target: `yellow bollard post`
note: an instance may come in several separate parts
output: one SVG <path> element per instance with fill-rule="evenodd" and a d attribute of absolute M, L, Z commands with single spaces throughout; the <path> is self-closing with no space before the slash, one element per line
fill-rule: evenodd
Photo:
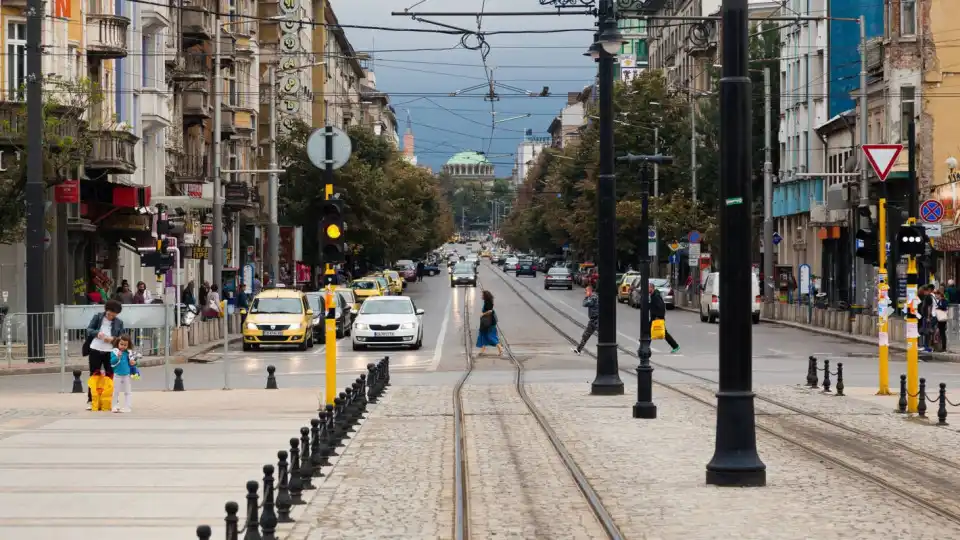
<path fill-rule="evenodd" d="M 906 353 L 907 373 L 908 413 L 916 413 L 918 404 L 919 380 L 918 339 L 919 336 L 916 311 L 918 306 L 917 292 L 918 280 L 916 261 L 915 256 L 909 256 L 907 274 L 907 306 L 906 329 L 907 349 Z M 916 222 L 915 218 L 909 218 L 907 223 L 913 226 Z"/>
<path fill-rule="evenodd" d="M 337 386 L 336 359 L 337 355 L 336 320 L 335 308 L 336 304 L 335 293 L 329 279 L 334 273 L 332 266 L 328 264 L 325 271 L 325 276 L 327 280 L 325 308 L 326 308 L 325 321 L 325 401 L 332 406 L 337 395 Z"/>
<path fill-rule="evenodd" d="M 886 198 L 880 197 L 878 207 L 878 241 L 879 245 L 878 258 L 879 273 L 878 286 L 878 308 L 879 330 L 878 334 L 879 360 L 878 372 L 879 382 L 877 395 L 891 395 L 889 387 L 889 333 L 888 322 L 890 301 L 888 292 L 886 262 Z"/>

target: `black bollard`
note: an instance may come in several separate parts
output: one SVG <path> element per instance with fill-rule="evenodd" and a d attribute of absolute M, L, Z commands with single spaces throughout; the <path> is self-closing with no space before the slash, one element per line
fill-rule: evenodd
<path fill-rule="evenodd" d="M 366 376 L 362 373 L 356 380 L 357 386 L 358 398 L 361 404 L 360 409 L 362 414 L 366 414 L 367 408 Z"/>
<path fill-rule="evenodd" d="M 384 386 L 390 386 L 390 357 L 385 355 L 384 360 L 385 369 L 384 367 Z"/>
<path fill-rule="evenodd" d="M 268 376 L 267 378 L 266 389 L 278 389 L 277 381 L 275 375 L 276 368 L 272 365 L 268 365 L 267 368 Z"/>
<path fill-rule="evenodd" d="M 226 517 L 225 518 L 225 524 L 226 540 L 239 540 L 239 517 L 238 519 L 239 506 L 237 502 L 230 501 L 225 504 Z"/>
<path fill-rule="evenodd" d="M 324 410 L 318 412 L 318 437 L 319 447 L 317 452 L 319 455 L 319 462 L 321 467 L 330 466 L 331 464 L 329 460 L 330 454 L 330 449 L 327 434 L 327 412 Z"/>
<path fill-rule="evenodd" d="M 837 367 L 837 381 L 835 386 L 836 390 L 836 396 L 844 396 L 843 367 L 843 363 L 838 362 Z"/>
<path fill-rule="evenodd" d="M 78 370 L 74 370 L 73 373 L 74 380 L 73 381 L 71 393 L 77 394 L 80 393 L 84 393 L 84 392 L 81 380 L 82 371 Z M 199 527 L 198 529 L 198 535 L 199 533 Z"/>
<path fill-rule="evenodd" d="M 278 524 L 278 518 L 275 512 L 274 466 L 270 464 L 263 465 L 263 498 L 262 511 L 260 519 L 260 524 L 262 531 L 262 540 L 276 540 L 276 528 Z"/>
<path fill-rule="evenodd" d="M 818 377 L 817 358 L 814 356 L 809 356 L 808 369 L 806 381 L 808 387 L 813 388 L 818 388 Z"/>
<path fill-rule="evenodd" d="M 339 453 L 335 452 L 338 445 L 338 441 L 335 436 L 336 427 L 335 424 L 335 407 L 329 404 L 324 407 L 327 414 L 327 426 L 325 431 L 326 435 L 327 445 L 329 449 L 329 456 L 332 457 L 339 456 Z"/>
<path fill-rule="evenodd" d="M 252 480 L 247 482 L 246 486 L 247 490 L 247 494 L 246 498 L 247 502 L 245 533 L 243 540 L 262 540 L 260 535 L 259 526 L 259 519 L 258 514 L 259 510 L 258 493 L 259 485 L 257 481 Z"/>
<path fill-rule="evenodd" d="M 300 470 L 301 490 L 307 490 L 317 489 L 312 482 L 313 470 L 310 449 L 310 429 L 307 427 L 302 427 L 300 431 L 301 435 L 300 446 L 301 453 L 300 460 Z"/>
<path fill-rule="evenodd" d="M 299 445 L 300 443 L 298 438 L 291 438 L 289 442 L 290 444 L 290 478 L 288 486 L 291 498 L 291 505 L 301 505 L 306 504 L 302 496 L 302 481 L 300 467 L 300 454 Z"/>
<path fill-rule="evenodd" d="M 196 528 L 196 533 L 199 540 L 210 540 L 212 536 L 212 531 L 210 526 L 205 525 L 201 525 Z"/>
<path fill-rule="evenodd" d="M 898 403 L 897 412 L 902 413 L 906 413 L 908 404 L 907 397 L 907 388 L 906 375 L 902 374 L 900 377 L 900 391 Z"/>
<path fill-rule="evenodd" d="M 949 425 L 946 421 L 947 417 L 947 412 L 946 383 L 939 383 L 939 391 L 938 400 L 939 404 L 937 414 L 938 420 L 937 426 L 945 426 Z"/>
<path fill-rule="evenodd" d="M 310 420 L 311 444 L 311 453 L 312 475 L 314 477 L 322 477 L 323 476 L 321 469 L 323 465 L 322 461 L 320 437 L 320 426 L 321 422 L 319 418 L 314 418 Z"/>
<path fill-rule="evenodd" d="M 174 379 L 173 391 L 185 391 L 183 380 L 182 379 L 183 369 L 178 367 L 174 369 L 175 381 Z"/>
<path fill-rule="evenodd" d="M 364 412 L 363 394 L 360 388 L 359 378 L 351 384 L 352 395 L 354 402 L 354 409 L 355 421 L 358 423 L 365 418 L 363 416 Z"/>
<path fill-rule="evenodd" d="M 351 388 L 347 387 L 344 392 L 339 393 L 345 404 L 346 418 L 346 427 L 345 432 L 350 433 L 355 433 L 354 425 L 358 422 L 357 414 Z"/>
<path fill-rule="evenodd" d="M 831 393 L 831 384 L 829 366 L 830 363 L 828 359 L 824 359 L 823 363 L 824 367 L 823 366 L 824 376 L 822 384 L 824 394 L 825 393 Z"/>
<path fill-rule="evenodd" d="M 919 417 L 925 418 L 926 416 L 927 407 L 925 391 L 926 389 L 926 383 L 925 378 L 920 377 L 919 381 L 918 402 L 917 412 Z"/>
<path fill-rule="evenodd" d="M 277 509 L 279 523 L 290 523 L 294 521 L 290 516 L 291 506 L 292 506 L 289 489 L 289 474 L 288 453 L 284 450 L 278 451 L 278 471 L 279 479 L 276 500 L 275 504 Z"/>
<path fill-rule="evenodd" d="M 346 430 L 345 426 L 346 416 L 344 410 L 343 400 L 337 396 L 334 400 L 334 409 L 335 413 L 334 426 L 334 438 L 337 447 L 341 447 L 345 446 L 343 441 L 346 436 Z"/>
<path fill-rule="evenodd" d="M 368 371 L 367 378 L 367 397 L 368 403 L 377 404 L 377 397 L 375 391 L 377 376 L 377 369 L 376 365 L 372 363 L 368 363 L 367 366 Z"/>

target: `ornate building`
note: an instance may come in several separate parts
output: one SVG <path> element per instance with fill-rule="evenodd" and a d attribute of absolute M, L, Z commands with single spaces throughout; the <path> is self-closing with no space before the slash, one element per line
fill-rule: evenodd
<path fill-rule="evenodd" d="M 495 167 L 483 154 L 473 151 L 465 151 L 456 154 L 448 160 L 442 168 L 442 171 L 457 180 L 473 180 L 492 183 L 495 178 Z"/>

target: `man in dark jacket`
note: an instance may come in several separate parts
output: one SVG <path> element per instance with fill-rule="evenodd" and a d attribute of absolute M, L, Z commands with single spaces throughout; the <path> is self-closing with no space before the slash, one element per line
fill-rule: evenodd
<path fill-rule="evenodd" d="M 661 295 L 657 289 L 652 283 L 648 283 L 648 290 L 650 295 L 649 304 L 650 322 L 657 320 L 665 320 L 666 311 L 666 307 Z M 671 354 L 676 354 L 680 350 L 679 345 L 674 339 L 668 331 L 665 331 L 665 340 L 671 348 Z"/>
<path fill-rule="evenodd" d="M 572 350 L 577 354 L 581 354 L 584 347 L 591 336 L 596 333 L 598 328 L 599 310 L 598 296 L 594 292 L 591 286 L 585 287 L 585 297 L 582 303 L 583 307 L 586 307 L 588 311 L 588 322 L 578 346 Z"/>
<path fill-rule="evenodd" d="M 418 261 L 416 264 L 416 274 L 417 280 L 418 282 L 422 282 L 423 274 L 424 276 L 424 270 L 425 266 L 423 261 Z"/>

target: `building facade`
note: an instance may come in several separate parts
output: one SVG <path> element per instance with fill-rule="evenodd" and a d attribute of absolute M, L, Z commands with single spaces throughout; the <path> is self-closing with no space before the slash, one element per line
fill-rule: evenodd
<path fill-rule="evenodd" d="M 442 172 L 450 176 L 456 181 L 469 182 L 477 182 L 492 185 L 495 179 L 495 167 L 482 153 L 471 151 L 465 151 L 456 154 L 449 159 L 442 167 Z"/>
<path fill-rule="evenodd" d="M 512 179 L 515 186 L 521 185 L 524 181 L 528 171 L 536 162 L 540 153 L 542 153 L 544 148 L 550 146 L 551 140 L 549 137 L 534 137 L 532 128 L 525 130 L 524 140 L 517 147 L 515 155 L 515 162 Z"/>

